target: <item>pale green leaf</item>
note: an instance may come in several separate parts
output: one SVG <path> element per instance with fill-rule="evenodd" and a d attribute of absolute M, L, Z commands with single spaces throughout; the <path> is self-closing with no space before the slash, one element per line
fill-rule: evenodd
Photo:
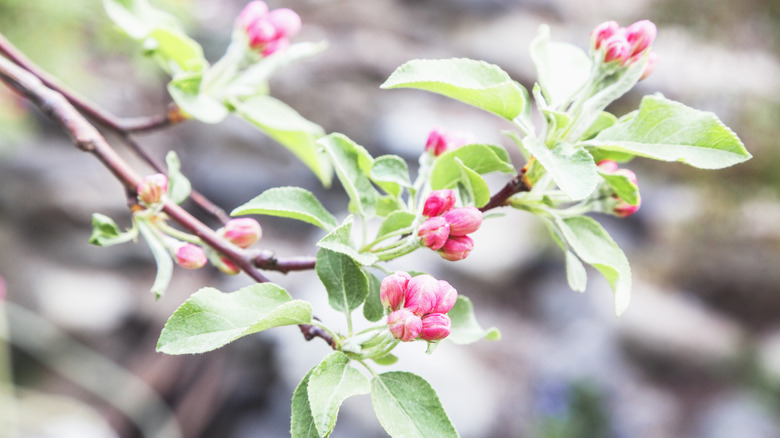
<path fill-rule="evenodd" d="M 318 242 L 317 246 L 346 255 L 362 265 L 372 265 L 378 261 L 378 257 L 370 253 L 361 253 L 352 245 L 351 236 L 352 220 L 350 216 L 341 226 L 336 228 Z"/>
<path fill-rule="evenodd" d="M 191 182 L 182 174 L 180 161 L 177 155 L 174 151 L 169 151 L 166 157 L 166 162 L 168 169 L 168 196 L 171 201 L 177 204 L 180 204 L 189 197 L 191 190 Z"/>
<path fill-rule="evenodd" d="M 375 413 L 380 423 L 388 434 L 394 438 L 439 438 L 458 437 L 457 432 L 443 408 L 435 391 L 427 381 L 421 377 L 407 372 L 387 372 L 374 377 L 371 383 L 371 398 Z"/>
<path fill-rule="evenodd" d="M 235 112 L 284 146 L 294 154 L 306 165 L 310 168 L 325 186 L 329 186 L 332 179 L 332 168 L 326 156 L 320 152 L 316 142 L 324 133 L 322 127 L 306 119 L 285 103 L 272 97 L 263 95 L 257 95 L 245 100 L 234 99 L 230 100 L 231 105 L 235 108 Z"/>
<path fill-rule="evenodd" d="M 565 250 L 566 269 L 567 281 L 571 289 L 578 292 L 584 292 L 587 284 L 587 273 L 583 264 L 575 254 L 570 251 Z"/>
<path fill-rule="evenodd" d="M 531 42 L 530 53 L 536 68 L 538 80 L 549 100 L 550 106 L 557 109 L 563 109 L 590 77 L 593 62 L 585 52 L 576 46 L 565 43 L 550 42 L 550 28 L 546 25 L 540 26 L 538 36 Z"/>
<path fill-rule="evenodd" d="M 320 436 L 329 436 L 335 424 L 339 409 L 344 400 L 352 396 L 369 393 L 371 386 L 369 380 L 357 370 L 350 365 L 350 360 L 344 353 L 337 351 L 327 356 L 313 371 L 308 381 L 308 396 L 312 415 L 317 430 Z"/>
<path fill-rule="evenodd" d="M 275 187 L 264 192 L 231 212 L 232 216 L 255 214 L 285 217 L 300 220 L 330 231 L 338 226 L 338 222 L 334 216 L 326 210 L 315 196 L 307 190 L 297 187 Z"/>
<path fill-rule="evenodd" d="M 487 204 L 490 199 L 490 193 L 489 188 L 485 180 L 476 172 L 465 165 L 459 158 L 455 158 L 455 161 L 460 168 L 462 177 L 458 185 L 461 190 L 461 195 L 462 199 L 469 199 L 469 202 L 464 201 L 464 204 L 468 205 L 472 204 L 477 207 L 481 207 Z M 464 196 L 463 189 L 467 192 Z"/>
<path fill-rule="evenodd" d="M 209 66 L 204 56 L 202 48 L 197 42 L 180 31 L 169 28 L 155 28 L 149 34 L 144 43 L 144 47 L 147 53 L 157 59 L 161 66 L 174 77 L 181 73 L 201 73 Z"/>
<path fill-rule="evenodd" d="M 601 173 L 601 175 L 619 198 L 631 205 L 637 205 L 640 201 L 639 189 L 635 183 L 625 175 L 619 174 Z"/>
<path fill-rule="evenodd" d="M 146 241 L 154 257 L 157 267 L 157 271 L 151 291 L 158 300 L 166 291 L 171 279 L 173 271 L 173 261 L 170 253 L 157 231 L 147 222 L 142 220 L 137 220 L 136 226 Z"/>
<path fill-rule="evenodd" d="M 469 104 L 511 120 L 522 113 L 526 104 L 525 95 L 521 85 L 511 79 L 507 73 L 495 65 L 470 59 L 457 58 L 453 59 L 426 60 L 422 59 L 409 61 L 396 69 L 381 87 L 386 89 L 397 88 L 416 88 L 440 94 Z"/>
<path fill-rule="evenodd" d="M 178 21 L 174 16 L 153 7 L 145 0 L 103 0 L 104 9 L 111 20 L 131 37 L 136 40 L 140 40 L 147 36 L 154 28 L 159 27 L 165 28 L 166 27 L 175 29 L 180 27 Z"/>
<path fill-rule="evenodd" d="M 175 79 L 168 84 L 167 89 L 171 97 L 179 108 L 185 113 L 201 122 L 213 124 L 221 122 L 229 113 L 222 102 L 211 96 L 199 92 L 200 78 L 185 78 L 181 78 Z"/>
<path fill-rule="evenodd" d="M 346 313 L 350 312 L 360 306 L 366 299 L 368 292 L 368 279 L 358 263 L 352 257 L 323 248 L 318 251 L 315 268 L 317 274 L 324 285 L 328 294 L 329 302 L 334 309 Z"/>
<path fill-rule="evenodd" d="M 591 155 L 582 148 L 574 148 L 570 143 L 560 142 L 550 150 L 540 139 L 529 136 L 524 139 L 523 143 L 526 148 L 550 174 L 557 185 L 573 200 L 580 200 L 589 196 L 595 189 L 599 182 L 599 178 L 596 165 Z"/>
<path fill-rule="evenodd" d="M 378 232 L 377 233 L 377 238 L 385 236 L 391 233 L 411 227 L 417 216 L 414 214 L 407 211 L 396 211 L 387 216 L 387 217 L 382 223 Z"/>
<path fill-rule="evenodd" d="M 137 235 L 137 231 L 125 232 L 121 232 L 115 222 L 109 217 L 95 212 L 92 216 L 92 233 L 89 239 L 90 244 L 103 247 L 110 246 L 126 242 L 134 239 Z"/>
<path fill-rule="evenodd" d="M 317 143 L 323 147 L 330 158 L 338 178 L 350 198 L 350 209 L 364 217 L 372 217 L 376 212 L 377 199 L 379 195 L 371 183 L 368 175 L 371 169 L 373 160 L 363 147 L 357 144 L 342 134 L 333 133 L 319 139 Z"/>
<path fill-rule="evenodd" d="M 321 438 L 317 431 L 312 414 L 308 393 L 308 383 L 314 368 L 312 368 L 302 380 L 296 388 L 293 394 L 291 406 L 291 424 L 290 428 L 291 438 Z"/>
<path fill-rule="evenodd" d="M 478 341 L 482 339 L 491 340 L 498 340 L 501 336 L 500 332 L 494 327 L 487 329 L 483 329 L 477 321 L 473 311 L 473 305 L 470 299 L 464 295 L 459 295 L 455 304 L 448 314 L 452 322 L 451 333 L 446 339 L 456 344 L 470 344 Z"/>
<path fill-rule="evenodd" d="M 443 153 L 437 159 L 431 173 L 431 185 L 433 189 L 453 188 L 462 178 L 462 171 L 455 159 L 458 159 L 468 168 L 479 174 L 484 174 L 496 171 L 507 173 L 515 173 L 514 169 L 505 150 L 499 146 L 476 144 L 471 144 Z"/>
<path fill-rule="evenodd" d="M 169 319 L 162 331 L 157 346 L 157 351 L 169 354 L 190 354 L 207 352 L 216 349 L 244 336 L 275 327 L 310 323 L 312 315 L 311 305 L 305 301 L 295 300 L 282 288 L 272 283 L 263 283 L 248 286 L 231 293 L 225 293 L 213 288 L 203 288 L 196 292 L 179 307 Z"/>
<path fill-rule="evenodd" d="M 363 314 L 366 319 L 372 322 L 379 321 L 384 315 L 384 309 L 380 297 L 380 290 L 381 282 L 374 274 L 366 273 L 369 283 L 368 293 L 363 308 Z"/>
<path fill-rule="evenodd" d="M 409 176 L 409 170 L 406 162 L 400 157 L 396 155 L 386 155 L 375 158 L 370 173 L 370 178 L 388 193 L 398 197 L 401 187 L 411 187 L 411 182 Z"/>
<path fill-rule="evenodd" d="M 596 137 L 583 143 L 585 146 L 638 155 L 664 161 L 679 161 L 702 169 L 719 169 L 743 162 L 751 158 L 751 154 L 746 150 L 741 140 L 712 113 L 694 109 L 659 95 L 644 97 L 636 115 L 601 131 Z"/>

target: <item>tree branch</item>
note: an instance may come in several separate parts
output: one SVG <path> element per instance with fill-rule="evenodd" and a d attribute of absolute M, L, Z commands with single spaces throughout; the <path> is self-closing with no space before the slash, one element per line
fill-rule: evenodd
<path fill-rule="evenodd" d="M 498 192 L 492 196 L 488 203 L 480 209 L 483 213 L 497 207 L 505 206 L 510 197 L 515 194 L 526 191 L 530 191 L 530 187 L 527 186 L 523 180 L 525 173 L 525 169 L 523 169 Z"/>

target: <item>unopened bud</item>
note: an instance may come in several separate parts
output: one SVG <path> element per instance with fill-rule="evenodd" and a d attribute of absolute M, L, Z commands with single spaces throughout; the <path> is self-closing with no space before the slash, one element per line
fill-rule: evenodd
<path fill-rule="evenodd" d="M 408 342 L 412 341 L 418 337 L 422 328 L 422 321 L 420 317 L 416 315 L 408 309 L 403 308 L 393 312 L 388 315 L 387 324 L 392 335 L 397 339 L 399 339 L 404 342 Z"/>
<path fill-rule="evenodd" d="M 623 64 L 627 61 L 631 53 L 631 46 L 624 35 L 618 33 L 605 40 L 603 44 L 604 48 L 604 63 L 618 62 L 618 63 Z"/>
<path fill-rule="evenodd" d="M 246 5 L 240 13 L 237 19 L 237 25 L 246 30 L 252 24 L 263 18 L 268 12 L 268 7 L 266 3 L 262 1 L 252 1 Z"/>
<path fill-rule="evenodd" d="M 166 176 L 162 174 L 155 174 L 144 177 L 137 187 L 138 198 L 143 204 L 148 205 L 159 203 L 167 192 L 168 186 L 168 180 Z"/>
<path fill-rule="evenodd" d="M 226 223 L 222 232 L 225 238 L 234 244 L 242 248 L 247 248 L 259 240 L 262 236 L 262 230 L 259 223 L 255 219 L 249 218 L 241 218 L 237 219 L 232 219 Z"/>
<path fill-rule="evenodd" d="M 612 160 L 604 159 L 606 160 L 601 160 L 597 165 L 602 172 L 611 174 L 617 170 L 619 166 L 617 162 Z"/>
<path fill-rule="evenodd" d="M 220 257 L 219 262 L 216 266 L 222 273 L 230 275 L 234 275 L 238 274 L 241 270 L 234 262 L 229 259 L 225 257 Z"/>
<path fill-rule="evenodd" d="M 449 189 L 433 190 L 426 199 L 423 210 L 423 215 L 429 217 L 439 216 L 448 211 L 454 206 L 456 200 L 454 192 Z"/>
<path fill-rule="evenodd" d="M 618 202 L 613 209 L 614 214 L 620 217 L 626 217 L 631 215 L 635 213 L 640 207 L 641 203 L 641 199 L 638 195 L 637 203 L 636 205 L 632 205 L 627 202 L 623 200 L 618 198 Z"/>
<path fill-rule="evenodd" d="M 456 208 L 444 213 L 443 217 L 449 225 L 450 229 L 450 236 L 464 236 L 472 233 L 479 229 L 482 223 L 483 215 L 481 211 L 474 207 L 464 207 L 460 208 Z"/>
<path fill-rule="evenodd" d="M 281 8 L 270 11 L 267 16 L 267 20 L 272 24 L 276 31 L 275 38 L 287 38 L 297 34 L 300 30 L 302 25 L 300 16 L 293 10 L 286 8 Z"/>
<path fill-rule="evenodd" d="M 187 243 L 178 248 L 175 255 L 175 258 L 178 265 L 186 269 L 197 269 L 203 267 L 207 262 L 207 256 L 202 248 L 193 244 Z"/>
<path fill-rule="evenodd" d="M 439 253 L 443 259 L 451 261 L 457 261 L 465 259 L 469 254 L 473 248 L 473 240 L 467 236 L 452 236 L 447 239 L 444 245 L 440 248 Z"/>
<path fill-rule="evenodd" d="M 636 55 L 647 49 L 655 39 L 657 35 L 657 28 L 655 24 L 648 20 L 642 20 L 637 22 L 636 22 L 626 28 L 626 37 L 631 47 L 630 56 Z"/>
<path fill-rule="evenodd" d="M 432 153 L 436 156 L 438 156 L 445 152 L 447 148 L 447 141 L 445 131 L 441 128 L 437 127 L 430 132 L 426 143 L 425 150 Z"/>
<path fill-rule="evenodd" d="M 385 308 L 389 308 L 394 311 L 404 306 L 405 295 L 408 283 L 411 277 L 408 273 L 399 271 L 384 278 L 381 283 L 380 288 L 380 301 Z"/>
<path fill-rule="evenodd" d="M 650 49 L 647 55 L 647 63 L 644 71 L 642 75 L 639 80 L 642 80 L 648 77 L 655 69 L 657 65 L 659 57 L 657 53 L 654 50 Z"/>
<path fill-rule="evenodd" d="M 438 250 L 444 245 L 450 234 L 450 226 L 444 218 L 440 216 L 428 218 L 418 229 L 418 236 L 421 238 L 424 245 L 433 250 Z"/>
<path fill-rule="evenodd" d="M 600 24 L 595 27 L 591 33 L 591 43 L 594 50 L 598 50 L 601 46 L 604 41 L 618 32 L 619 27 L 618 23 L 614 21 L 608 21 Z"/>
<path fill-rule="evenodd" d="M 264 48 L 264 46 L 274 41 L 276 33 L 276 30 L 271 23 L 265 19 L 261 19 L 247 26 L 246 30 L 249 41 L 250 47 L 255 48 Z"/>
<path fill-rule="evenodd" d="M 436 313 L 445 314 L 450 311 L 455 304 L 458 296 L 456 289 L 450 285 L 447 281 L 439 280 L 438 283 L 438 289 L 435 295 L 436 301 L 430 313 Z"/>
<path fill-rule="evenodd" d="M 416 315 L 421 316 L 431 312 L 437 302 L 436 295 L 439 289 L 439 282 L 433 277 L 429 275 L 418 275 L 410 279 L 407 285 L 404 307 Z"/>
<path fill-rule="evenodd" d="M 451 331 L 451 320 L 447 315 L 439 313 L 432 313 L 423 317 L 421 329 L 419 333 L 420 338 L 427 341 L 438 341 L 447 337 Z"/>

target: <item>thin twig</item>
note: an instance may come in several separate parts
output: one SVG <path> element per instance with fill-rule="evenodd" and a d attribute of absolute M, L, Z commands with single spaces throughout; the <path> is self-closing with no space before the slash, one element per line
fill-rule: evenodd
<path fill-rule="evenodd" d="M 498 192 L 494 194 L 486 205 L 480 208 L 483 213 L 494 208 L 505 206 L 510 197 L 515 194 L 526 191 L 529 191 L 530 189 L 523 180 L 526 171 L 523 169 Z"/>
<path fill-rule="evenodd" d="M 293 271 L 309 270 L 314 269 L 316 261 L 315 257 L 302 257 L 279 258 L 272 251 L 264 250 L 251 257 L 252 262 L 254 266 L 260 269 L 278 271 L 283 273 L 287 273 Z"/>

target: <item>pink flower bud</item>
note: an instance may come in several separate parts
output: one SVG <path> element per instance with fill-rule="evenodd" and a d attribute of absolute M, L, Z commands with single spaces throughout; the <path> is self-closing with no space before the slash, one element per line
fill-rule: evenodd
<path fill-rule="evenodd" d="M 207 262 L 207 256 L 202 248 L 193 244 L 187 243 L 178 248 L 175 255 L 175 258 L 178 265 L 186 269 L 197 269 L 203 267 Z"/>
<path fill-rule="evenodd" d="M 225 257 L 220 257 L 219 264 L 215 266 L 222 272 L 229 275 L 235 275 L 242 271 L 238 266 L 229 259 Z"/>
<path fill-rule="evenodd" d="M 420 338 L 427 341 L 438 341 L 444 339 L 450 334 L 451 328 L 451 321 L 448 316 L 440 313 L 432 313 L 422 317 L 422 322 L 421 329 L 419 333 Z"/>
<path fill-rule="evenodd" d="M 638 201 L 636 205 L 631 205 L 625 201 L 619 198 L 617 203 L 613 209 L 614 214 L 620 217 L 626 217 L 631 215 L 635 213 L 640 208 L 641 202 L 641 198 L 638 197 Z"/>
<path fill-rule="evenodd" d="M 648 48 L 656 38 L 657 30 L 655 24 L 648 20 L 643 20 L 636 22 L 626 28 L 627 40 L 632 48 L 629 56 L 633 56 L 642 52 Z"/>
<path fill-rule="evenodd" d="M 444 245 L 440 248 L 439 252 L 442 258 L 451 261 L 457 261 L 465 259 L 469 254 L 473 248 L 473 240 L 467 236 L 450 236 L 447 240 Z"/>
<path fill-rule="evenodd" d="M 450 229 L 450 236 L 463 236 L 475 232 L 481 226 L 483 215 L 481 211 L 474 207 L 463 207 L 461 208 L 456 208 L 444 213 L 443 217 L 449 225 Z"/>
<path fill-rule="evenodd" d="M 290 41 L 286 38 L 281 38 L 276 40 L 271 41 L 262 48 L 261 53 L 265 56 L 269 56 L 281 50 L 285 49 L 290 46 Z"/>
<path fill-rule="evenodd" d="M 426 143 L 425 150 L 432 153 L 436 156 L 438 156 L 445 152 L 447 148 L 447 142 L 446 135 L 441 127 L 437 127 L 430 132 Z"/>
<path fill-rule="evenodd" d="M 410 342 L 417 338 L 422 328 L 422 322 L 421 318 L 413 313 L 408 309 L 403 308 L 395 311 L 388 315 L 387 324 L 392 335 L 397 339 L 399 339 L 404 342 Z"/>
<path fill-rule="evenodd" d="M 447 281 L 439 280 L 438 283 L 439 287 L 436 293 L 436 302 L 432 308 L 431 313 L 445 314 L 450 311 L 455 304 L 458 296 L 456 289 L 450 285 Z"/>
<path fill-rule="evenodd" d="M 266 3 L 262 1 L 250 1 L 240 13 L 237 19 L 237 24 L 240 28 L 247 29 L 253 23 L 263 18 L 268 12 L 268 7 Z"/>
<path fill-rule="evenodd" d="M 433 250 L 438 250 L 443 246 L 450 234 L 450 226 L 444 218 L 440 216 L 436 216 L 426 220 L 420 227 L 418 231 L 418 236 L 421 238 L 424 245 Z"/>
<path fill-rule="evenodd" d="M 438 280 L 429 275 L 418 275 L 410 279 L 407 285 L 404 308 L 418 316 L 422 316 L 430 312 L 437 303 L 437 299 L 436 295 L 439 289 L 439 285 Z"/>
<path fill-rule="evenodd" d="M 234 244 L 242 248 L 247 248 L 259 240 L 262 236 L 262 230 L 259 223 L 255 219 L 249 218 L 241 218 L 237 219 L 233 219 L 227 222 L 222 232 L 225 238 Z"/>
<path fill-rule="evenodd" d="M 605 53 L 604 56 L 604 63 L 616 62 L 623 64 L 627 61 L 631 53 L 631 45 L 621 33 L 618 33 L 605 40 L 603 44 Z"/>
<path fill-rule="evenodd" d="M 166 176 L 162 174 L 155 174 L 144 177 L 137 187 L 138 199 L 143 203 L 147 205 L 155 204 L 160 202 L 163 196 L 167 193 L 168 185 L 168 180 Z"/>
<path fill-rule="evenodd" d="M 647 63 L 644 71 L 642 75 L 639 80 L 642 80 L 648 77 L 655 69 L 657 65 L 659 57 L 657 53 L 654 50 L 650 49 L 647 56 L 648 56 Z"/>
<path fill-rule="evenodd" d="M 622 168 L 624 169 L 618 169 L 612 173 L 616 175 L 621 175 L 625 177 L 635 185 L 638 185 L 638 180 L 635 173 L 629 169 L 628 169 Z"/>
<path fill-rule="evenodd" d="M 595 50 L 599 49 L 604 41 L 618 32 L 619 26 L 617 22 L 613 21 L 608 21 L 600 24 L 595 27 L 591 33 L 591 42 L 592 46 Z"/>
<path fill-rule="evenodd" d="M 272 24 L 265 19 L 260 19 L 250 24 L 246 29 L 247 34 L 249 41 L 250 47 L 257 49 L 258 48 L 265 48 L 265 46 L 274 41 L 276 36 L 276 30 Z"/>
<path fill-rule="evenodd" d="M 612 160 L 604 159 L 606 160 L 601 160 L 597 165 L 603 172 L 608 173 L 614 173 L 618 168 L 618 163 Z"/>
<path fill-rule="evenodd" d="M 456 200 L 454 192 L 449 189 L 442 189 L 440 190 L 435 190 L 430 193 L 425 202 L 423 210 L 423 215 L 429 217 L 439 216 L 448 211 L 454 206 Z"/>
<path fill-rule="evenodd" d="M 290 37 L 296 34 L 300 31 L 302 25 L 300 16 L 292 10 L 287 8 L 281 8 L 271 11 L 267 16 L 267 20 L 272 24 L 276 31 L 276 38 Z"/>
<path fill-rule="evenodd" d="M 400 271 L 384 278 L 381 283 L 380 288 L 380 300 L 383 306 L 394 311 L 402 307 L 404 304 L 405 295 L 408 283 L 411 277 L 408 273 Z"/>

